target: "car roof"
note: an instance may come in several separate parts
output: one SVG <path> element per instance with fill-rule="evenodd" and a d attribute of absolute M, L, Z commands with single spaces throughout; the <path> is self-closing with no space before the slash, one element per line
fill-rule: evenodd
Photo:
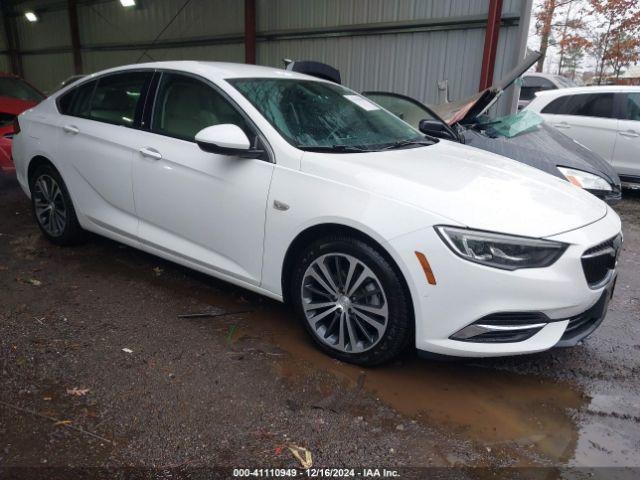
<path fill-rule="evenodd" d="M 539 72 L 526 72 L 522 75 L 525 76 L 539 77 L 546 78 L 555 78 L 559 76 L 554 74 L 549 73 Z"/>
<path fill-rule="evenodd" d="M 214 80 L 218 80 L 234 78 L 250 78 L 254 77 L 265 78 L 294 78 L 320 81 L 324 80 L 304 74 L 277 68 L 237 63 L 205 61 L 194 61 L 186 60 L 184 61 L 170 61 L 152 62 L 128 65 L 113 68 L 97 72 L 87 76 L 89 78 L 102 75 L 106 73 L 114 73 L 128 70 L 145 69 L 156 69 L 175 70 L 200 75 Z"/>
<path fill-rule="evenodd" d="M 537 92 L 535 97 L 557 97 L 576 94 L 593 93 L 631 92 L 640 92 L 640 86 L 608 85 L 610 86 L 592 86 L 572 87 L 555 90 L 548 90 Z"/>

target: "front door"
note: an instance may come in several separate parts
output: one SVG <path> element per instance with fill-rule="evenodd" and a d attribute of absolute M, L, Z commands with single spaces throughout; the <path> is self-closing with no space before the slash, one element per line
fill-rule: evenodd
<path fill-rule="evenodd" d="M 253 142 L 257 132 L 222 93 L 206 82 L 192 76 L 164 72 L 159 83 L 150 130 L 141 133 L 134 158 L 133 187 L 136 210 L 140 221 L 139 232 L 140 241 L 154 248 L 189 262 L 256 285 L 260 284 L 266 204 L 274 165 L 267 159 L 247 159 L 203 152 L 194 141 L 195 134 L 205 127 L 220 124 L 234 124 L 240 126 Z"/>

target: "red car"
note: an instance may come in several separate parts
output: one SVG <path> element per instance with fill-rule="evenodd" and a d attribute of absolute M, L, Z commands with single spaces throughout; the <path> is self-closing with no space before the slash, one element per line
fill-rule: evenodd
<path fill-rule="evenodd" d="M 10 173 L 16 171 L 11 156 L 11 140 L 14 130 L 14 121 L 17 116 L 24 111 L 34 106 L 44 99 L 45 95 L 22 79 L 14 75 L 0 72 L 0 173 Z"/>

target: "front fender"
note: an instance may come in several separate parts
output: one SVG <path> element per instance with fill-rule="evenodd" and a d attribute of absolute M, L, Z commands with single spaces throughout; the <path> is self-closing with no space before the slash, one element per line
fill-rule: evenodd
<path fill-rule="evenodd" d="M 415 207 L 382 197 L 357 188 L 295 170 L 276 167 L 274 173 L 267 205 L 262 280 L 261 287 L 278 296 L 282 296 L 282 279 L 284 260 L 289 247 L 300 234 L 311 227 L 330 224 L 350 227 L 370 237 L 383 247 L 397 264 L 409 284 L 409 270 L 402 256 L 392 246 L 389 241 L 397 237 L 444 221 L 444 219 Z M 274 201 L 288 206 L 287 211 L 274 208 Z"/>

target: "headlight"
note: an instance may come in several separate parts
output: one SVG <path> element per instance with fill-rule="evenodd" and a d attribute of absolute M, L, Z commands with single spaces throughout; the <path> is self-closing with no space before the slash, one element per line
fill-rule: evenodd
<path fill-rule="evenodd" d="M 562 173 L 569 182 L 579 187 L 589 190 L 597 190 L 612 191 L 612 188 L 608 181 L 597 175 L 579 170 L 558 166 L 558 170 Z"/>
<path fill-rule="evenodd" d="M 562 255 L 567 248 L 567 244 L 554 241 L 493 233 L 462 228 L 443 226 L 436 226 L 436 231 L 452 251 L 459 256 L 467 260 L 484 265 L 507 270 L 514 270 L 524 268 L 539 268 L 551 265 Z"/>

